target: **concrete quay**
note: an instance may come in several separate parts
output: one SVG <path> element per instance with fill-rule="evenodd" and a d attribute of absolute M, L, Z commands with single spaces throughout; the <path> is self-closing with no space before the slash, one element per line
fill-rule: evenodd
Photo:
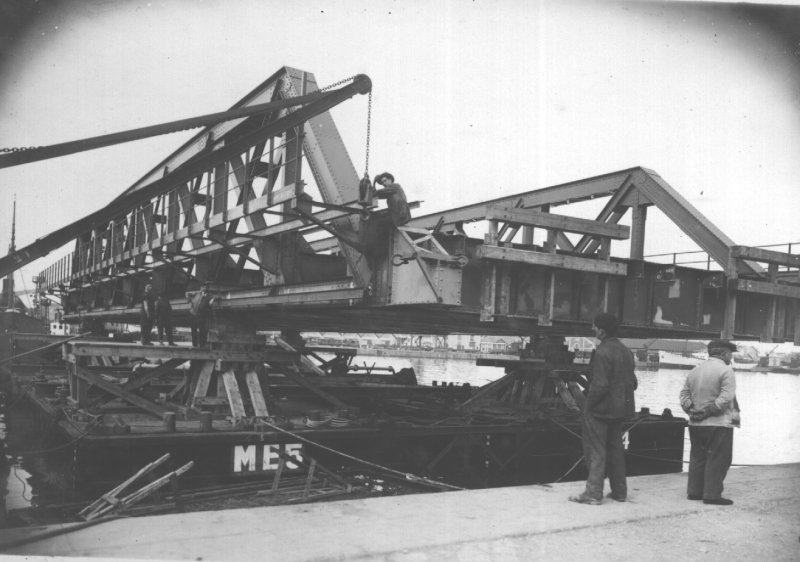
<path fill-rule="evenodd" d="M 629 477 L 629 502 L 621 503 L 608 499 L 596 507 L 567 502 L 567 496 L 582 491 L 583 482 L 476 490 L 275 507 L 254 508 L 118 519 L 12 548 L 2 546 L 18 539 L 69 525 L 0 531 L 0 553 L 15 557 L 73 557 L 180 560 L 269 560 L 284 561 L 385 560 L 394 562 L 508 560 L 570 561 L 580 559 L 647 562 L 686 560 L 721 561 L 745 560 L 800 561 L 800 464 L 731 468 L 726 481 L 725 496 L 736 501 L 732 507 L 706 505 L 685 499 L 686 474 Z"/>

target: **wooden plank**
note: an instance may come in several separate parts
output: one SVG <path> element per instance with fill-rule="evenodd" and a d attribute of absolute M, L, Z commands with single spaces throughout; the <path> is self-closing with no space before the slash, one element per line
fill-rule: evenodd
<path fill-rule="evenodd" d="M 146 357 L 150 359 L 163 359 L 167 360 L 179 358 L 185 360 L 215 360 L 249 362 L 261 362 L 265 360 L 278 361 L 296 359 L 295 355 L 276 346 L 265 346 L 255 351 L 229 350 L 215 350 L 189 347 L 185 346 L 143 346 L 139 344 L 127 343 L 85 341 L 78 341 L 68 342 L 63 342 L 66 355 L 70 354 L 77 356 Z"/>
<path fill-rule="evenodd" d="M 211 378 L 215 365 L 215 361 L 205 361 L 201 366 L 199 370 L 198 377 L 193 396 L 193 405 L 195 400 L 206 396 L 210 385 Z"/>
<path fill-rule="evenodd" d="M 243 418 L 246 416 L 244 405 L 234 371 L 230 369 L 221 374 L 233 418 L 235 420 Z"/>
<path fill-rule="evenodd" d="M 473 396 L 458 406 L 458 408 L 463 408 L 471 404 L 481 401 L 497 392 L 499 392 L 509 385 L 513 384 L 514 379 L 514 375 L 506 375 L 482 387 L 481 387 L 479 391 Z"/>
<path fill-rule="evenodd" d="M 132 476 L 102 496 L 97 500 L 79 512 L 78 516 L 86 516 L 100 507 L 111 498 L 116 499 L 116 496 L 128 486 L 142 476 L 150 472 L 165 462 L 170 458 L 170 453 L 166 453 L 161 457 L 145 466 L 138 471 Z"/>
<path fill-rule="evenodd" d="M 800 254 L 792 254 L 759 248 L 744 246 L 731 246 L 731 254 L 734 258 L 749 259 L 754 261 L 800 268 Z"/>
<path fill-rule="evenodd" d="M 489 322 L 493 321 L 496 310 L 495 305 L 497 285 L 497 266 L 492 264 L 487 264 L 483 266 L 481 304 L 481 314 L 480 318 L 481 322 Z"/>
<path fill-rule="evenodd" d="M 148 383 L 152 379 L 167 373 L 186 361 L 183 359 L 171 359 L 158 367 L 150 370 L 145 373 L 140 375 L 133 379 L 129 379 L 122 387 L 123 389 L 131 391 L 141 387 Z"/>
<path fill-rule="evenodd" d="M 777 309 L 776 311 L 778 297 L 772 296 L 768 306 L 767 314 L 761 336 L 761 342 L 773 342 L 776 316 Z M 769 282 L 774 284 L 777 280 L 777 276 L 778 264 L 774 263 L 770 263 L 768 269 Z"/>
<path fill-rule="evenodd" d="M 794 313 L 795 317 L 793 342 L 794 346 L 800 346 L 800 301 L 794 301 Z"/>
<path fill-rule="evenodd" d="M 255 415 L 259 417 L 266 417 L 270 415 L 264 397 L 263 391 L 259 381 L 257 372 L 253 370 L 248 370 L 245 374 L 245 380 L 248 387 Z"/>
<path fill-rule="evenodd" d="M 169 410 L 131 392 L 125 390 L 113 383 L 107 381 L 97 374 L 93 373 L 82 367 L 76 365 L 76 373 L 79 378 L 92 384 L 103 390 L 112 394 L 152 414 L 161 419 Z"/>
<path fill-rule="evenodd" d="M 726 339 L 732 339 L 735 331 L 735 319 L 737 304 L 737 295 L 734 287 L 738 276 L 737 260 L 732 256 L 732 252 L 729 253 L 726 269 L 727 282 L 725 294 L 725 305 L 722 330 L 721 331 L 721 338 Z"/>
<path fill-rule="evenodd" d="M 556 390 L 558 394 L 564 403 L 570 410 L 577 411 L 581 410 L 572 394 L 567 385 L 567 383 L 560 379 L 555 381 Z"/>
<path fill-rule="evenodd" d="M 528 250 L 511 248 L 503 248 L 495 246 L 484 245 L 478 247 L 476 251 L 476 257 L 491 260 L 509 261 L 527 264 L 605 274 L 623 276 L 627 274 L 627 263 L 610 262 L 588 258 L 545 253 Z"/>
<path fill-rule="evenodd" d="M 327 376 L 327 373 L 315 364 L 306 356 L 301 353 L 300 352 L 299 359 L 302 366 L 308 370 L 319 376 Z M 283 349 L 295 353 L 299 353 L 299 352 L 281 337 L 278 336 L 274 338 L 277 345 Z"/>
<path fill-rule="evenodd" d="M 294 365 L 287 365 L 287 368 L 283 370 L 283 374 L 289 379 L 306 388 L 327 402 L 338 408 L 344 409 L 348 408 L 348 405 L 337 398 L 319 388 L 300 373 L 298 368 Z"/>
<path fill-rule="evenodd" d="M 642 260 L 644 255 L 644 250 L 645 230 L 647 214 L 647 206 L 637 203 L 632 206 L 632 230 L 630 246 L 630 259 L 635 260 Z"/>
<path fill-rule="evenodd" d="M 800 286 L 780 284 L 781 283 L 772 283 L 738 278 L 734 286 L 736 291 L 756 293 L 796 299 L 800 299 Z"/>
<path fill-rule="evenodd" d="M 630 237 L 630 227 L 623 225 L 611 224 L 604 222 L 577 218 L 529 209 L 513 209 L 505 207 L 496 206 L 488 208 L 486 220 L 499 220 L 514 224 L 537 227 L 562 231 L 620 239 L 626 239 Z"/>

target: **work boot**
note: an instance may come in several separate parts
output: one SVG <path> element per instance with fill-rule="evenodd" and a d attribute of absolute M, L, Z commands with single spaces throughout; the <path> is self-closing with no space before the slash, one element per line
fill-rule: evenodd
<path fill-rule="evenodd" d="M 614 496 L 613 492 L 609 492 L 606 496 L 606 498 L 616 500 L 614 501 L 621 502 L 626 502 L 626 497 L 618 496 Z"/>
<path fill-rule="evenodd" d="M 703 499 L 701 495 L 692 495 L 691 494 L 687 495 L 687 497 L 688 500 L 701 500 Z"/>
<path fill-rule="evenodd" d="M 572 502 L 584 504 L 589 505 L 600 505 L 603 500 L 594 498 L 588 496 L 584 493 L 577 496 L 571 496 L 567 499 Z"/>
<path fill-rule="evenodd" d="M 703 499 L 703 504 L 727 506 L 734 503 L 732 500 L 720 497 L 720 498 Z"/>

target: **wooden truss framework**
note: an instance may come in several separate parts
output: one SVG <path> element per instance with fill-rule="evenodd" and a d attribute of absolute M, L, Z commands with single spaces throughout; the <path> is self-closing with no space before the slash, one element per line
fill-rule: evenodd
<path fill-rule="evenodd" d="M 346 403 L 324 390 L 306 375 L 327 376 L 328 372 L 309 358 L 278 337 L 276 346 L 253 344 L 244 349 L 204 349 L 169 346 L 155 346 L 144 348 L 135 344 L 83 341 L 63 343 L 71 399 L 76 408 L 98 411 L 109 401 L 117 399 L 159 419 L 175 421 L 170 415 L 180 415 L 183 419 L 194 418 L 202 411 L 222 408 L 234 424 L 246 419 L 273 417 L 267 403 L 269 388 L 261 382 L 269 371 L 279 373 L 292 382 L 306 389 L 334 409 L 350 408 Z M 170 378 L 173 385 L 165 400 L 157 401 L 138 392 L 160 377 Z M 133 365 L 142 363 L 144 353 L 147 357 L 146 367 L 133 370 Z M 101 392 L 100 396 L 89 397 L 92 386 Z M 157 365 L 152 361 L 165 361 Z"/>

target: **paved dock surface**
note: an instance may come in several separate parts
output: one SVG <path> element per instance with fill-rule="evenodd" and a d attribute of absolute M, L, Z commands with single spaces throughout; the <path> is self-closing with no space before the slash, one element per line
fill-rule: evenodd
<path fill-rule="evenodd" d="M 582 482 L 343 501 L 325 503 L 153 516 L 115 520 L 13 548 L 0 548 L 0 552 L 12 555 L 149 559 L 313 561 L 346 560 L 433 561 L 528 560 L 571 561 L 580 559 L 649 562 L 758 560 L 763 561 L 800 561 L 800 464 L 730 469 L 724 494 L 736 502 L 727 508 L 685 499 L 686 474 L 673 474 L 629 478 L 629 503 L 606 500 L 599 507 L 569 503 L 566 497 L 583 489 Z M 0 544 L 28 535 L 54 529 L 50 527 L 0 531 Z"/>

